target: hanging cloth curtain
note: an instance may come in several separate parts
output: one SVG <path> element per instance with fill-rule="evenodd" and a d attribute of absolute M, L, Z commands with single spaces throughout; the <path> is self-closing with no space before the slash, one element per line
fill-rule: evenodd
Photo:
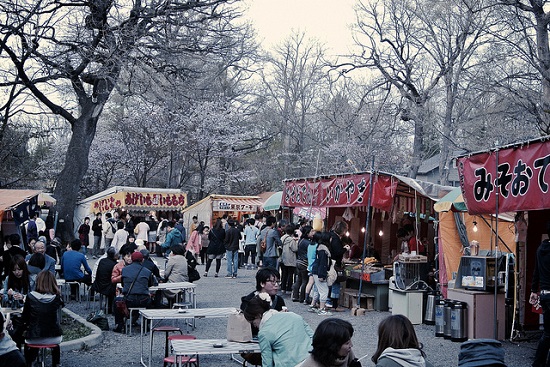
<path fill-rule="evenodd" d="M 466 230 L 466 228 L 463 221 L 461 217 L 461 213 L 457 212 L 453 212 L 457 230 L 462 244 L 463 248 L 469 248 L 469 242 Z"/>

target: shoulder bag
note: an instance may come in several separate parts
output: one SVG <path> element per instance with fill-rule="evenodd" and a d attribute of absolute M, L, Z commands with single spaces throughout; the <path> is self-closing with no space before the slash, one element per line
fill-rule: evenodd
<path fill-rule="evenodd" d="M 143 268 L 143 264 L 128 290 L 127 294 L 122 296 L 115 300 L 115 306 L 118 312 L 126 318 L 129 317 L 129 311 L 126 302 L 126 297 L 131 294 L 131 291 L 135 283 L 138 278 L 140 273 Z"/>
<path fill-rule="evenodd" d="M 261 253 L 265 253 L 265 252 L 267 248 L 267 238 L 269 231 L 269 229 L 268 229 L 263 239 L 261 240 L 260 245 L 260 249 Z"/>

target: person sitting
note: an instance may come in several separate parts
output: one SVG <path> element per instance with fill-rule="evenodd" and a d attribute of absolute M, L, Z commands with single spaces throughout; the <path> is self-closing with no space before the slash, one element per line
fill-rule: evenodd
<path fill-rule="evenodd" d="M 0 367 L 26 367 L 25 359 L 16 344 L 11 338 L 9 334 L 5 332 L 5 321 L 4 316 L 0 311 Z"/>
<path fill-rule="evenodd" d="M 280 273 L 275 269 L 268 266 L 257 271 L 255 278 L 256 278 L 256 290 L 249 294 L 241 298 L 241 304 L 240 309 L 244 311 L 251 299 L 252 299 L 260 293 L 263 292 L 269 294 L 272 300 L 271 304 L 271 308 L 280 312 L 285 305 L 286 307 L 284 299 L 278 295 L 278 293 L 280 286 Z"/>
<path fill-rule="evenodd" d="M 54 367 L 60 365 L 60 349 L 59 345 L 62 340 L 62 335 L 60 315 L 59 309 L 64 306 L 55 277 L 51 272 L 46 270 L 39 273 L 36 280 L 36 286 L 34 291 L 30 292 L 26 299 L 22 315 L 22 319 L 27 326 L 25 341 L 26 344 L 56 344 L 57 346 L 52 349 L 52 359 Z M 38 349 L 25 347 L 25 357 L 27 365 L 31 365 L 38 355 Z"/>
<path fill-rule="evenodd" d="M 24 259 L 27 254 L 20 246 L 21 242 L 21 237 L 17 234 L 10 234 L 8 243 L 6 241 L 6 248 L 7 248 L 4 252 L 3 256 L 4 268 L 4 280 L 11 272 L 10 268 L 13 258 L 17 255 L 21 256 Z"/>
<path fill-rule="evenodd" d="M 188 262 L 186 258 L 186 252 L 185 248 L 181 245 L 176 245 L 171 248 L 172 251 L 169 257 L 164 274 L 166 282 L 170 283 L 183 282 L 189 282 L 188 271 Z M 164 294 L 169 301 L 170 305 L 173 302 L 179 292 L 178 290 L 170 290 L 166 289 L 168 290 L 164 290 Z"/>
<path fill-rule="evenodd" d="M 98 261 L 98 264 L 95 279 L 92 285 L 93 290 L 107 297 L 107 313 L 112 313 L 112 308 L 113 302 L 116 292 L 116 284 L 111 282 L 111 277 L 114 266 L 117 264 L 117 256 L 116 249 L 112 246 L 107 249 L 105 257 Z"/>
<path fill-rule="evenodd" d="M 34 287 L 34 280 L 32 280 L 26 263 L 22 256 L 16 255 L 12 259 L 9 269 L 9 276 L 5 279 L 3 288 L 4 292 L 3 298 L 3 302 L 5 306 L 15 309 L 23 307 L 27 295 Z M 23 334 L 25 327 L 20 315 L 14 313 L 11 317 L 11 323 L 12 325 L 9 331 L 11 338 L 16 342 L 19 347 L 24 343 Z"/>
<path fill-rule="evenodd" d="M 43 255 L 44 256 L 45 264 L 44 268 L 49 271 L 53 273 L 55 276 L 55 270 L 56 260 L 50 256 L 46 254 L 46 246 L 45 242 L 39 241 L 35 243 L 34 248 L 34 254 L 38 253 Z M 25 259 L 28 262 L 30 259 L 32 255 L 28 254 Z"/>
<path fill-rule="evenodd" d="M 113 268 L 111 276 L 111 282 L 115 284 L 121 283 L 122 277 L 122 269 L 126 266 L 132 263 L 131 256 L 133 252 L 127 245 L 123 245 L 120 249 L 119 253 L 121 258 Z"/>
<path fill-rule="evenodd" d="M 418 340 L 413 326 L 409 319 L 402 315 L 392 315 L 383 320 L 379 325 L 378 330 L 378 343 L 376 351 L 371 359 L 378 367 L 433 367 L 433 365 L 425 360 L 425 354 L 422 350 L 422 346 Z"/>
<path fill-rule="evenodd" d="M 41 253 L 36 252 L 32 255 L 31 256 L 28 261 L 28 268 L 31 281 L 31 284 L 34 284 L 39 273 L 43 270 L 48 270 L 45 267 L 46 263 L 44 255 Z M 31 290 L 34 289 L 33 287 Z"/>
<path fill-rule="evenodd" d="M 66 282 L 75 282 L 83 283 L 87 285 L 91 285 L 91 277 L 92 271 L 84 255 L 80 251 L 82 245 L 80 240 L 76 239 L 71 242 L 68 250 L 63 255 L 61 259 L 61 271 Z M 78 291 L 78 287 L 71 287 L 71 297 L 75 298 Z M 81 269 L 83 267 L 84 267 L 85 274 Z"/>
<path fill-rule="evenodd" d="M 308 358 L 299 367 L 359 367 L 362 365 L 357 360 L 352 350 L 353 344 L 351 340 L 354 330 L 352 325 L 347 321 L 335 318 L 328 318 L 319 323 L 314 333 L 312 343 L 313 348 Z"/>
<path fill-rule="evenodd" d="M 244 317 L 255 327 L 259 329 L 258 336 L 258 340 L 261 351 L 262 366 L 266 367 L 277 366 L 295 366 L 306 358 L 311 347 L 313 332 L 309 326 L 302 317 L 292 312 L 282 312 L 272 309 L 272 299 L 270 295 L 265 292 L 261 292 L 249 301 L 244 312 Z"/>
<path fill-rule="evenodd" d="M 184 238 L 181 232 L 175 226 L 173 222 L 169 221 L 166 226 L 166 231 L 167 233 L 166 238 L 164 243 L 157 242 L 162 250 L 168 254 L 173 246 L 180 245 L 184 243 Z"/>
<path fill-rule="evenodd" d="M 152 274 L 150 270 L 142 266 L 143 256 L 140 252 L 135 252 L 131 254 L 131 263 L 122 269 L 122 293 L 125 298 L 126 304 L 128 308 L 148 308 L 151 304 L 151 299 L 149 291 L 149 287 L 153 285 Z M 115 324 L 117 325 L 114 332 L 123 332 L 124 315 L 115 307 Z M 137 316 L 132 318 L 137 321 Z"/>

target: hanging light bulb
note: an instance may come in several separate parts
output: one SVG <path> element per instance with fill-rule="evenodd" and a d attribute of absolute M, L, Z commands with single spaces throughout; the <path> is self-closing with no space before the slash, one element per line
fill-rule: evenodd
<path fill-rule="evenodd" d="M 361 230 L 362 233 L 365 233 L 365 227 L 362 227 Z"/>
<path fill-rule="evenodd" d="M 346 231 L 345 235 L 346 235 L 348 238 L 350 234 L 349 231 Z"/>
<path fill-rule="evenodd" d="M 477 232 L 478 230 L 477 223 L 474 219 L 473 224 L 473 232 Z"/>
<path fill-rule="evenodd" d="M 383 230 L 381 229 L 378 234 L 379 234 L 380 237 L 384 236 L 383 235 Z"/>

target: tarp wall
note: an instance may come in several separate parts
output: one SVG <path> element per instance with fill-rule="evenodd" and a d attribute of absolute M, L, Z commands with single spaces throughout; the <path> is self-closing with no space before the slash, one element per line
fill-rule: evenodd
<path fill-rule="evenodd" d="M 444 261 L 445 271 L 440 271 L 440 282 L 444 287 L 452 278 L 453 272 L 457 272 L 462 254 L 462 246 L 457 229 L 453 212 L 439 212 L 439 242 Z M 494 217 L 487 215 L 483 215 L 489 225 L 486 224 L 480 216 L 473 216 L 466 213 L 459 213 L 467 229 L 468 241 L 475 240 L 479 242 L 480 250 L 491 250 L 491 245 L 494 247 L 495 238 L 491 230 L 491 220 L 493 223 L 493 230 L 496 223 Z M 499 235 L 511 251 L 515 252 L 514 229 L 514 223 L 499 219 L 498 230 Z M 509 251 L 499 241 L 499 250 L 503 252 Z M 477 223 L 478 232 L 474 232 L 473 228 L 474 219 Z"/>

